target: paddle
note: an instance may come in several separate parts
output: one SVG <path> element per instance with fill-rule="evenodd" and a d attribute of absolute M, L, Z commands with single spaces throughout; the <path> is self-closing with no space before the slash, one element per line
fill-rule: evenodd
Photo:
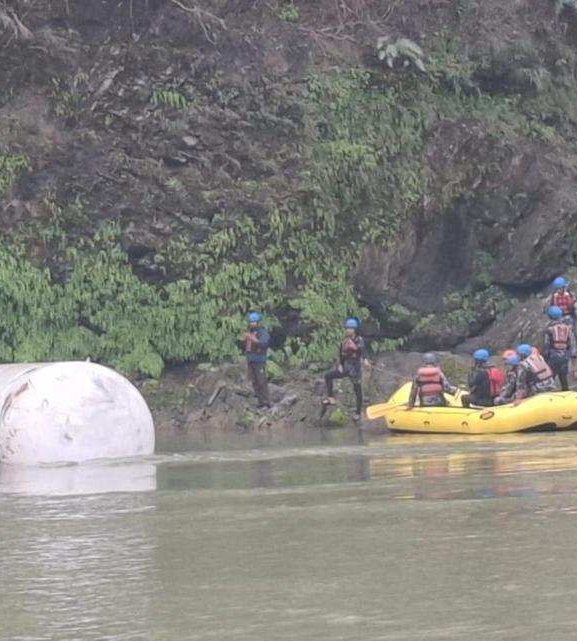
<path fill-rule="evenodd" d="M 389 410 L 395 409 L 401 407 L 407 407 L 408 403 L 405 402 L 396 404 L 384 403 L 370 406 L 366 408 L 366 415 L 369 420 L 373 420 L 384 417 Z"/>

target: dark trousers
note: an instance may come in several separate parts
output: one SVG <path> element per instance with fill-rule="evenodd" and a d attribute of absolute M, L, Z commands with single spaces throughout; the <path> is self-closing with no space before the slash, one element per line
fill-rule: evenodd
<path fill-rule="evenodd" d="M 569 367 L 569 358 L 562 354 L 552 352 L 546 360 L 551 368 L 554 376 L 558 376 L 561 386 L 562 391 L 566 391 L 569 390 L 569 383 L 568 379 Z"/>
<path fill-rule="evenodd" d="M 248 377 L 252 385 L 256 397 L 257 397 L 259 406 L 270 406 L 270 401 L 268 383 L 266 372 L 266 364 L 264 363 L 247 362 L 247 371 Z"/>
<path fill-rule="evenodd" d="M 328 397 L 332 397 L 334 394 L 334 380 L 337 379 L 350 378 L 352 383 L 356 399 L 356 410 L 357 414 L 361 414 L 363 400 L 361 380 L 360 367 L 358 372 L 355 370 L 345 368 L 342 372 L 337 369 L 325 373 L 325 379 Z"/>
<path fill-rule="evenodd" d="M 489 407 L 495 405 L 492 399 L 478 397 L 473 394 L 466 394 L 461 397 L 462 406 L 465 408 L 468 408 L 472 405 L 484 407 Z"/>

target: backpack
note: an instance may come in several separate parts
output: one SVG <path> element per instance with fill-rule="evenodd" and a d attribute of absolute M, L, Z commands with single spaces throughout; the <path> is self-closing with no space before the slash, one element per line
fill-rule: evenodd
<path fill-rule="evenodd" d="M 501 370 L 495 367 L 490 367 L 487 371 L 489 382 L 490 395 L 492 399 L 493 398 L 497 397 L 501 392 L 506 380 L 505 375 Z"/>

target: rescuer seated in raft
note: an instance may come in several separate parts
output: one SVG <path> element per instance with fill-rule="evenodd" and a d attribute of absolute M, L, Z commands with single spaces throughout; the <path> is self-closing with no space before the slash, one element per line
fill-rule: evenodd
<path fill-rule="evenodd" d="M 494 403 L 496 405 L 501 405 L 510 403 L 514 401 L 516 397 L 518 374 L 518 369 L 522 360 L 514 350 L 506 350 L 503 355 L 506 368 L 506 373 L 505 382 L 499 395 L 495 398 Z"/>
<path fill-rule="evenodd" d="M 361 416 L 363 399 L 362 388 L 362 363 L 369 364 L 365 354 L 365 344 L 363 339 L 358 333 L 360 324 L 358 319 L 352 317 L 345 320 L 344 326 L 345 335 L 339 346 L 339 361 L 336 369 L 327 372 L 325 376 L 327 395 L 322 404 L 333 405 L 337 402 L 334 397 L 334 379 L 348 378 L 351 380 L 356 399 L 356 412 L 353 416 L 354 420 L 359 420 Z"/>
<path fill-rule="evenodd" d="M 438 364 L 438 360 L 436 355 L 432 353 L 425 353 L 422 358 L 422 365 L 418 370 L 412 386 L 407 409 L 412 409 L 415 405 L 418 397 L 421 406 L 434 407 L 443 407 L 447 405 L 444 393 L 456 394 L 457 388 L 451 385 Z"/>
<path fill-rule="evenodd" d="M 517 375 L 515 401 L 517 404 L 521 400 L 539 393 L 554 391 L 555 385 L 552 370 L 536 348 L 534 348 L 527 344 L 522 344 L 517 347 L 517 353 L 521 361 L 518 367 Z"/>
<path fill-rule="evenodd" d="M 489 364 L 490 355 L 488 350 L 484 349 L 478 349 L 473 354 L 473 366 L 471 371 L 468 376 L 468 381 L 469 393 L 465 395 L 461 399 L 463 407 L 467 408 L 472 405 L 485 407 L 494 405 L 494 400 L 500 393 L 505 380 L 505 375 L 501 370 Z"/>
<path fill-rule="evenodd" d="M 554 290 L 550 297 L 548 307 L 557 307 L 561 310 L 562 318 L 565 323 L 575 327 L 576 305 L 576 296 L 568 289 L 569 283 L 564 277 L 556 277 L 552 283 Z"/>
<path fill-rule="evenodd" d="M 558 377 L 563 391 L 567 391 L 569 387 L 568 377 L 569 373 L 569 364 L 571 359 L 575 359 L 577 355 L 577 351 L 574 332 L 571 326 L 564 322 L 562 310 L 557 306 L 550 306 L 547 312 L 550 320 L 545 329 L 544 336 L 544 357 L 551 369 L 554 377 Z"/>

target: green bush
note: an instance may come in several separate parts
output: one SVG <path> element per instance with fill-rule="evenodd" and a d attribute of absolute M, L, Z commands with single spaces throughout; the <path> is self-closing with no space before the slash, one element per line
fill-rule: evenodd
<path fill-rule="evenodd" d="M 287 22 L 298 22 L 300 15 L 299 9 L 294 4 L 292 0 L 288 0 L 290 1 L 282 4 L 277 8 L 276 13 L 277 17 L 281 20 Z"/>
<path fill-rule="evenodd" d="M 172 238 L 154 257 L 168 281 L 162 286 L 145 283 L 134 274 L 126 254 L 120 247 L 120 228 L 107 223 L 90 239 L 77 239 L 80 231 L 86 232 L 88 218 L 79 200 L 67 207 L 50 204 L 51 219 L 41 225 L 24 227 L 0 244 L 0 305 L 4 313 L 0 329 L 0 358 L 3 362 L 87 358 L 113 365 L 128 374 L 158 377 L 166 364 L 193 361 L 216 363 L 238 356 L 237 340 L 247 309 L 263 310 L 268 328 L 279 326 L 281 313 L 297 314 L 310 330 L 306 335 L 289 336 L 279 352 L 279 366 L 332 361 L 342 332 L 342 319 L 351 313 L 363 319 L 369 314 L 358 302 L 351 279 L 361 251 L 369 242 L 384 248 L 394 243 L 431 189 L 430 170 L 424 153 L 430 131 L 441 119 L 477 119 L 501 141 L 520 135 L 551 136 L 551 131 L 532 114 L 522 114 L 516 99 L 465 90 L 473 84 L 472 62 L 459 56 L 458 47 L 443 47 L 431 55 L 429 74 L 390 74 L 385 83 L 382 72 L 342 71 L 308 78 L 303 98 L 303 125 L 299 125 L 301 169 L 293 194 L 264 213 L 228 212 L 226 219 L 215 217 L 205 241 L 191 247 L 188 237 Z M 0 156 L 0 198 L 29 164 L 24 156 Z M 469 325 L 476 320 L 477 301 L 447 302 L 446 322 Z M 478 253 L 474 296 L 490 284 L 490 256 Z M 449 209 L 467 186 L 466 174 L 453 182 L 442 201 Z M 407 310 L 390 308 L 396 323 L 413 325 Z M 551 96 L 559 110 L 572 94 L 568 92 Z M 157 95 L 158 102 L 178 109 L 182 102 Z M 544 104 L 545 96 L 532 96 L 534 112 Z M 403 344 L 402 337 L 379 345 L 388 349 Z M 44 262 L 30 256 L 47 256 Z M 47 267 L 56 268 L 57 279 Z M 474 168 L 482 176 L 483 166 Z"/>
<path fill-rule="evenodd" d="M 29 160 L 28 157 L 22 154 L 4 154 L 0 153 L 0 199 L 4 196 L 12 186 L 19 176 L 30 168 Z"/>

